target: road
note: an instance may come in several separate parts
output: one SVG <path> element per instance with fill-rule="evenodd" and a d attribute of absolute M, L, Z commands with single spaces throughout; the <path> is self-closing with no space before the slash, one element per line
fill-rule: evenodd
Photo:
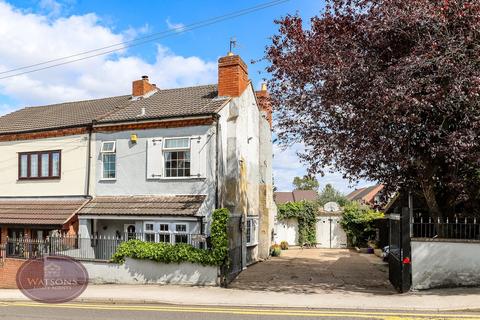
<path fill-rule="evenodd" d="M 223 320 L 230 319 L 235 320 L 258 319 L 274 320 L 283 319 L 288 320 L 309 318 L 314 319 L 383 319 L 387 320 L 410 319 L 480 319 L 480 313 L 457 312 L 441 313 L 426 312 L 360 311 L 319 310 L 266 308 L 224 307 L 213 307 L 158 305 L 131 305 L 109 304 L 90 304 L 86 303 L 78 304 L 46 305 L 27 302 L 7 303 L 0 302 L 0 319 L 16 320 L 25 319 L 72 320 L 86 319 L 90 320 L 99 319 L 105 320 L 118 319 L 148 320 L 152 319 L 191 320 Z"/>

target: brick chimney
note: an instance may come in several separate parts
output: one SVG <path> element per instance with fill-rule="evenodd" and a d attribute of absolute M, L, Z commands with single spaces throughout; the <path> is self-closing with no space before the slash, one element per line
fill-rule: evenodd
<path fill-rule="evenodd" d="M 256 91 L 256 95 L 260 110 L 266 114 L 266 118 L 270 125 L 270 128 L 272 128 L 272 107 L 269 94 L 267 90 L 267 84 L 263 83 L 260 91 Z"/>
<path fill-rule="evenodd" d="M 152 91 L 156 90 L 157 89 L 155 85 L 149 83 L 149 79 L 148 76 L 144 75 L 141 80 L 139 80 L 133 81 L 132 86 L 132 96 L 135 97 L 140 97 L 145 95 Z"/>
<path fill-rule="evenodd" d="M 240 56 L 229 53 L 228 55 L 220 58 L 218 62 L 218 96 L 239 97 L 247 87 L 249 83 L 248 74 L 248 70 L 247 66 Z"/>

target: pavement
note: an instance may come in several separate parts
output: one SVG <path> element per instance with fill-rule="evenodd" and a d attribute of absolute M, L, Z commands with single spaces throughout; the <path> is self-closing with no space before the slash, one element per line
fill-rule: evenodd
<path fill-rule="evenodd" d="M 83 303 L 124 304 L 160 304 L 183 305 L 240 307 L 310 308 L 319 309 L 356 310 L 406 310 L 431 311 L 480 310 L 480 288 L 442 289 L 397 294 L 388 283 L 388 273 L 382 261 L 373 255 L 364 255 L 348 250 L 334 250 L 306 249 L 284 251 L 281 257 L 271 259 L 251 266 L 236 279 L 228 289 L 216 287 L 199 287 L 164 285 L 90 285 L 82 295 L 73 302 Z M 30 301 L 17 289 L 0 289 L 0 302 L 26 302 Z"/>

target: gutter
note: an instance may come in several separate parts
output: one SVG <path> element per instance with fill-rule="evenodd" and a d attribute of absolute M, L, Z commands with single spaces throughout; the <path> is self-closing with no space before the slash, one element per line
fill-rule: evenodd
<path fill-rule="evenodd" d="M 180 116 L 178 115 L 160 117 L 148 118 L 135 119 L 121 120 L 106 121 L 106 122 L 93 121 L 93 125 L 96 127 L 110 126 L 115 125 L 120 125 L 132 123 L 145 123 L 163 121 L 179 120 L 200 119 L 214 117 L 218 114 L 213 113 L 209 113 L 193 114 L 188 114 Z"/>

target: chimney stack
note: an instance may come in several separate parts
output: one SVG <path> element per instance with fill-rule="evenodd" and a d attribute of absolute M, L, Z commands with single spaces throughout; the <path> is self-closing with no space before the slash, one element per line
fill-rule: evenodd
<path fill-rule="evenodd" d="M 141 97 L 155 90 L 156 90 L 156 86 L 154 84 L 150 84 L 148 76 L 144 75 L 141 80 L 139 80 L 133 81 L 132 86 L 132 96 L 135 97 Z"/>
<path fill-rule="evenodd" d="M 239 97 L 247 87 L 249 84 L 248 74 L 248 70 L 247 66 L 243 60 L 241 59 L 239 55 L 235 55 L 229 52 L 227 56 L 221 57 L 218 62 L 218 96 Z"/>
<path fill-rule="evenodd" d="M 269 94 L 267 90 L 267 86 L 266 83 L 262 83 L 262 86 L 260 91 L 256 91 L 257 102 L 258 102 L 261 111 L 265 113 L 267 121 L 269 122 L 270 126 L 271 129 L 272 127 L 272 107 Z"/>

